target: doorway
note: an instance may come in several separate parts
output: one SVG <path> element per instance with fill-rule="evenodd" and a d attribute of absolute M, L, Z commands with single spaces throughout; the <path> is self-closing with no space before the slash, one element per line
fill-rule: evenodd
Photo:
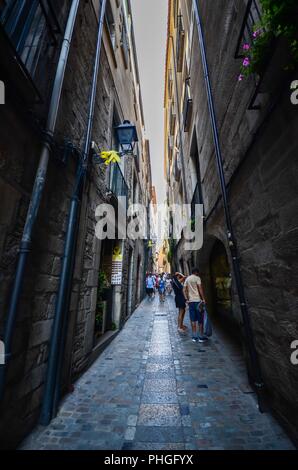
<path fill-rule="evenodd" d="M 133 293 L 132 289 L 133 281 L 133 269 L 134 265 L 133 261 L 134 257 L 133 256 L 133 251 L 131 247 L 129 250 L 129 265 L 128 284 L 128 288 L 127 307 L 127 311 L 126 316 L 127 318 L 131 315 L 132 311 L 132 299 Z"/>
<path fill-rule="evenodd" d="M 220 319 L 224 319 L 233 324 L 232 297 L 231 289 L 232 285 L 232 281 L 231 270 L 229 265 L 227 253 L 224 244 L 219 240 L 217 240 L 214 245 L 210 257 L 211 288 L 212 289 L 213 305 L 214 314 Z"/>
<path fill-rule="evenodd" d="M 104 333 L 112 329 L 113 298 L 113 288 L 111 284 L 112 264 L 112 256 L 114 245 L 114 240 L 105 239 L 102 243 L 98 281 L 97 302 L 96 309 L 94 331 L 94 347 L 98 343 Z"/>

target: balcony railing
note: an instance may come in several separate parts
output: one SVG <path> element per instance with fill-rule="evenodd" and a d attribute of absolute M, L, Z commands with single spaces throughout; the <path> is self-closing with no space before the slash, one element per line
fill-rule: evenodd
<path fill-rule="evenodd" d="M 182 71 L 183 61 L 184 48 L 185 38 L 185 32 L 183 24 L 183 19 L 182 15 L 178 15 L 177 34 L 177 43 L 176 47 L 177 55 L 177 72 L 181 72 Z"/>
<path fill-rule="evenodd" d="M 110 183 L 110 190 L 116 198 L 122 196 L 128 197 L 128 187 L 125 180 L 120 167 L 118 163 L 114 163 L 112 167 L 111 166 Z"/>
<path fill-rule="evenodd" d="M 24 68 L 26 72 L 33 81 L 36 81 L 37 77 L 44 75 L 44 68 L 47 61 L 53 61 L 53 55 L 58 47 L 63 25 L 60 23 L 61 17 L 65 17 L 64 12 L 70 1 L 44 0 L 4 0 L 0 5 L 0 25 L 14 50 L 16 57 Z"/>
<path fill-rule="evenodd" d="M 193 101 L 191 97 L 190 84 L 189 80 L 188 78 L 185 82 L 184 102 L 183 107 L 183 115 L 184 131 L 188 133 L 190 125 L 191 122 L 193 105 Z"/>

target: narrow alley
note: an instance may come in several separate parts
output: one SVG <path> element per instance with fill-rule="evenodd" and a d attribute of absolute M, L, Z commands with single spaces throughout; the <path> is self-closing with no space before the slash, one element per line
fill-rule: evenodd
<path fill-rule="evenodd" d="M 293 445 L 270 414 L 259 414 L 255 397 L 247 384 L 245 368 L 240 351 L 227 341 L 220 330 L 215 329 L 215 333 L 208 343 L 201 345 L 192 343 L 189 335 L 179 335 L 176 326 L 176 312 L 173 296 L 167 296 L 165 304 L 160 304 L 157 297 L 153 302 L 146 300 L 140 305 L 119 334 L 94 364 L 75 385 L 75 391 L 65 399 L 57 416 L 48 427 L 39 427 L 21 444 L 21 449 L 50 450 L 60 449 L 75 450 L 83 449 L 98 450 L 159 450 L 294 449 Z"/>

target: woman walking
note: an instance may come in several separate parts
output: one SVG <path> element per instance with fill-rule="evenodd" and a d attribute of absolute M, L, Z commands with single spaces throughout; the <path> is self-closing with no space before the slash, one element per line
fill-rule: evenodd
<path fill-rule="evenodd" d="M 178 332 L 183 333 L 187 330 L 187 327 L 183 324 L 186 308 L 186 303 L 183 291 L 184 286 L 185 276 L 178 272 L 173 276 L 173 280 L 172 283 L 175 296 L 175 300 L 176 306 L 179 310 L 178 319 Z"/>

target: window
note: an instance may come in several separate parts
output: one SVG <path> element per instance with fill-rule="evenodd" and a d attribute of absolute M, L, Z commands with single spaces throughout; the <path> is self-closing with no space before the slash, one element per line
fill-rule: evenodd
<path fill-rule="evenodd" d="M 0 22 L 16 51 L 19 58 L 32 78 L 34 78 L 36 74 L 38 66 L 46 56 L 58 46 L 58 39 L 57 35 L 61 33 L 61 28 L 58 19 L 61 14 L 64 10 L 65 2 L 58 3 L 49 0 L 42 2 L 38 0 L 0 0 Z"/>
<path fill-rule="evenodd" d="M 191 218 L 194 219 L 195 217 L 195 206 L 198 204 L 203 204 L 203 197 L 201 177 L 200 161 L 198 148 L 197 141 L 196 133 L 195 131 L 192 140 L 191 150 L 190 155 L 190 160 L 192 168 L 192 172 L 191 172 L 194 189 L 194 191 L 191 203 Z"/>
<path fill-rule="evenodd" d="M 107 27 L 108 28 L 109 36 L 112 46 L 113 49 L 115 49 L 116 45 L 116 27 L 115 23 L 112 9 L 110 1 L 108 0 L 106 6 L 106 11 L 105 15 Z"/>
<path fill-rule="evenodd" d="M 122 25 L 121 44 L 121 48 L 124 61 L 126 69 L 128 68 L 129 62 L 129 42 L 126 24 L 124 19 Z"/>
<path fill-rule="evenodd" d="M 176 41 L 177 41 L 176 45 L 177 61 L 177 72 L 181 72 L 182 70 L 184 54 L 185 33 L 183 22 L 183 18 L 182 15 L 179 15 L 178 18 L 177 33 L 177 37 Z"/>
<path fill-rule="evenodd" d="M 173 136 L 175 132 L 176 122 L 176 117 L 175 106 L 174 102 L 172 102 L 169 111 L 169 127 L 170 135 Z"/>
<path fill-rule="evenodd" d="M 253 35 L 255 27 L 260 24 L 261 18 L 261 11 L 258 0 L 248 0 L 246 9 L 242 24 L 236 46 L 235 59 L 245 58 L 243 47 L 245 43 L 251 45 L 253 41 Z M 255 78 L 256 84 L 255 88 L 249 102 L 248 109 L 251 110 L 256 110 L 260 109 L 260 105 L 256 104 L 257 98 L 260 92 L 262 83 L 262 77 L 256 76 Z"/>
<path fill-rule="evenodd" d="M 173 73 L 172 69 L 169 69 L 168 72 L 168 94 L 170 99 L 171 99 L 173 90 Z"/>
<path fill-rule="evenodd" d="M 192 116 L 193 102 L 191 95 L 190 82 L 190 78 L 187 78 L 185 81 L 184 95 L 183 114 L 184 131 L 187 132 L 189 131 Z"/>
<path fill-rule="evenodd" d="M 178 13 L 178 0 L 174 0 L 173 5 L 173 12 L 174 22 L 175 28 L 177 27 Z"/>

